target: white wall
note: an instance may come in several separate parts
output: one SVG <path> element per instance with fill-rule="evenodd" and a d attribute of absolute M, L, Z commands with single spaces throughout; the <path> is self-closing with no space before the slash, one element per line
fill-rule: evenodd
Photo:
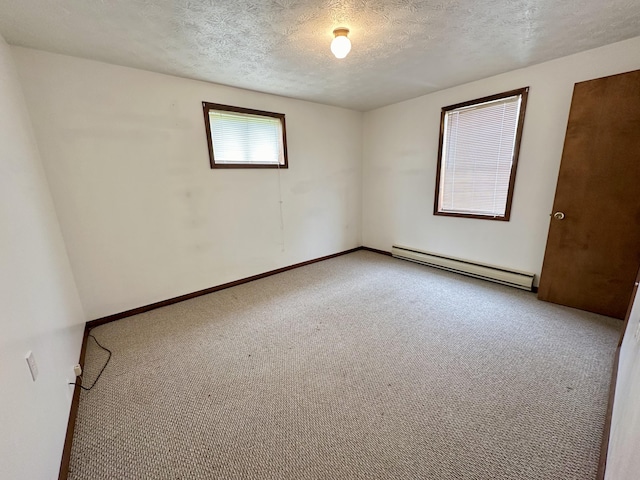
<path fill-rule="evenodd" d="M 631 312 L 629 322 L 621 348 L 619 363 L 610 439 L 605 480 L 636 480 L 640 471 L 640 456 L 637 451 L 640 444 L 640 372 L 640 293 L 636 298 Z"/>
<path fill-rule="evenodd" d="M 363 133 L 363 245 L 386 250 L 397 244 L 540 274 L 573 88 L 574 83 L 640 68 L 640 37 L 626 41 L 420 97 L 365 113 Z M 506 222 L 434 216 L 433 211 L 441 107 L 525 86 L 530 87 L 510 221 Z"/>
<path fill-rule="evenodd" d="M 33 480 L 57 478 L 68 418 L 72 390 L 67 384 L 67 379 L 73 379 L 73 365 L 77 363 L 82 340 L 84 318 L 47 184 L 10 49 L 0 36 L 0 226 L 0 304 L 2 309 L 0 322 L 0 479 Z M 25 359 L 27 351 L 33 351 L 39 368 L 37 382 L 32 381 Z"/>
<path fill-rule="evenodd" d="M 291 99 L 16 47 L 13 49 L 83 305 L 89 320 L 344 250 L 360 246 L 362 113 Z M 201 101 L 220 103 L 286 114 L 289 170 L 210 170 Z M 284 229 L 282 233 L 279 208 L 279 184 L 282 192 Z"/>

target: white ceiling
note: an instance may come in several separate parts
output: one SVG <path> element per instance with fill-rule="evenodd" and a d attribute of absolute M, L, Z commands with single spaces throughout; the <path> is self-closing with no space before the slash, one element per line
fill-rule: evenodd
<path fill-rule="evenodd" d="M 9 43 L 117 64 L 361 110 L 367 110 L 467 82 L 640 35 L 640 0 L 225 0 L 0 0 L 0 32 Z M 353 48 L 346 60 L 336 60 L 328 50 L 334 27 L 348 26 Z"/>

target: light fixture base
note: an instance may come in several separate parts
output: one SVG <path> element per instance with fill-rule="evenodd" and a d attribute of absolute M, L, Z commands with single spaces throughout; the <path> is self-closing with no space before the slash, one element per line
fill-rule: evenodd
<path fill-rule="evenodd" d="M 349 29 L 343 27 L 339 27 L 333 30 L 334 38 L 331 43 L 331 50 L 335 57 L 339 59 L 345 58 L 351 49 L 351 43 L 348 37 Z"/>

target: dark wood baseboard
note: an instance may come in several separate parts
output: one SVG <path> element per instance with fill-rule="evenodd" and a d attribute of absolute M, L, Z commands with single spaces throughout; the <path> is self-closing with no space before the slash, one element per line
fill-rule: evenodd
<path fill-rule="evenodd" d="M 377 249 L 369 247 L 363 246 L 359 248 L 360 249 L 373 252 L 376 253 L 388 256 L 392 256 L 392 253 L 387 251 Z"/>
<path fill-rule="evenodd" d="M 58 480 L 64 480 L 68 479 L 71 452 L 75 426 L 79 405 L 79 401 L 81 389 L 79 385 L 75 385 L 70 410 L 67 429 L 66 433 Z M 84 370 L 85 359 L 88 336 L 90 328 L 85 324 L 81 349 L 78 363 L 79 363 Z M 77 377 L 75 381 L 80 385 L 82 382 L 81 378 Z"/>
<path fill-rule="evenodd" d="M 602 439 L 598 469 L 596 480 L 604 480 L 606 471 L 606 467 L 611 428 L 612 416 L 614 403 L 620 352 L 621 347 L 618 345 L 614 358 L 610 383 L 608 403 L 605 420 Z"/>
<path fill-rule="evenodd" d="M 200 296 L 256 280 L 297 268 L 329 259 L 354 252 L 362 249 L 364 247 L 357 247 L 348 250 L 287 266 L 252 276 L 194 292 L 172 298 L 100 318 L 87 322 L 88 328 L 93 328 L 108 323 L 128 317 L 177 303 Z"/>

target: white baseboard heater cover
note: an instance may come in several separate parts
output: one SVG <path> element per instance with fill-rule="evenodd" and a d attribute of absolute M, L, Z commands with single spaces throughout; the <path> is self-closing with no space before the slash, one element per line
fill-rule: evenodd
<path fill-rule="evenodd" d="M 526 290 L 533 291 L 534 274 L 526 272 L 512 270 L 501 267 L 485 264 L 470 261 L 422 251 L 416 249 L 394 245 L 392 248 L 392 254 L 394 257 L 419 263 L 467 275 Z"/>

